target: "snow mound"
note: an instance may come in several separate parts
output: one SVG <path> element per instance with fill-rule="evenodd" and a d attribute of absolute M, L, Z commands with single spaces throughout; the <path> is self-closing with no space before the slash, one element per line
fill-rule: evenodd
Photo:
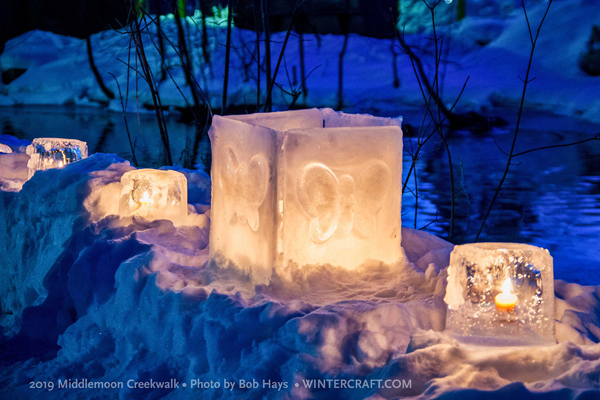
<path fill-rule="evenodd" d="M 0 190 L 5 191 L 11 191 L 15 192 L 21 190 L 24 183 L 28 178 L 28 169 L 27 164 L 29 160 L 29 155 L 25 154 L 26 149 L 30 142 L 26 140 L 20 140 L 13 136 L 7 135 L 0 135 L 0 143 L 9 147 L 13 153 L 0 153 Z"/>
<path fill-rule="evenodd" d="M 397 265 L 367 264 L 352 272 L 324 265 L 283 272 L 293 277 L 292 282 L 276 274 L 268 284 L 253 286 L 248 276 L 219 262 L 208 262 L 208 235 L 210 212 L 198 213 L 199 206 L 191 206 L 187 223 L 176 228 L 170 220 L 146 221 L 115 216 L 113 197 L 122 174 L 133 167 L 113 155 L 97 154 L 64 168 L 36 173 L 19 193 L 1 192 L 0 255 L 5 262 L 0 287 L 2 335 L 0 346 L 0 398 L 31 398 L 30 382 L 121 382 L 122 388 L 37 390 L 36 398 L 156 398 L 273 399 L 375 399 L 417 396 L 422 399 L 488 398 L 593 398 L 600 395 L 600 343 L 600 287 L 587 287 L 556 281 L 558 345 L 543 348 L 471 349 L 458 344 L 443 333 L 446 309 L 443 300 L 450 244 L 424 232 L 404 228 L 402 234 L 406 259 Z M 145 389 L 131 388 L 128 382 L 165 382 L 175 378 L 180 388 Z M 199 194 L 209 185 L 208 177 L 185 171 Z M 197 382 L 213 383 L 213 387 L 191 388 Z M 316 390 L 313 379 L 328 380 Z M 224 388 L 224 381 L 237 383 L 233 389 Z M 399 386 L 380 386 L 386 382 L 404 382 Z M 241 389 L 241 382 L 253 384 Z"/>

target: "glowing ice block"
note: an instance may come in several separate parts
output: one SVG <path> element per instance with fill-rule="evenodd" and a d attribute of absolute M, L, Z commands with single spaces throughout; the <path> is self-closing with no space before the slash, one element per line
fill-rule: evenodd
<path fill-rule="evenodd" d="M 119 204 L 119 216 L 136 216 L 150 220 L 163 219 L 171 220 L 176 226 L 182 224 L 188 213 L 187 192 L 187 179 L 183 174 L 175 171 L 167 171 L 151 169 L 140 169 L 127 172 L 121 177 L 121 192 Z"/>
<path fill-rule="evenodd" d="M 553 259 L 547 250 L 526 244 L 498 243 L 477 243 L 457 246 L 452 251 L 448 273 L 448 284 L 444 300 L 448 306 L 446 322 L 446 330 L 462 342 L 480 345 L 513 346 L 555 344 Z"/>
<path fill-rule="evenodd" d="M 369 259 L 391 263 L 401 259 L 401 204 L 402 142 L 401 119 L 383 118 L 339 113 L 329 108 L 223 117 L 215 116 L 209 133 L 213 153 L 210 259 L 221 259 L 251 273 L 255 282 L 267 282 L 274 268 L 291 265 L 326 264 L 354 269 Z"/>
<path fill-rule="evenodd" d="M 37 138 L 33 140 L 32 144 L 27 147 L 26 152 L 30 157 L 28 164 L 30 179 L 37 170 L 46 170 L 52 168 L 61 168 L 68 164 L 88 157 L 88 150 L 86 142 L 74 139 L 46 138 Z"/>
<path fill-rule="evenodd" d="M 12 149 L 8 146 L 0 143 L 0 153 L 8 154 L 12 153 Z"/>

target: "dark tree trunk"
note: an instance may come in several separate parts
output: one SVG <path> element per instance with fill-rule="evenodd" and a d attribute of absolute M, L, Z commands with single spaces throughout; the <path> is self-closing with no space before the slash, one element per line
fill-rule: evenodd
<path fill-rule="evenodd" d="M 261 81 L 261 74 L 260 51 L 260 40 L 259 22 L 259 12 L 257 2 L 259 0 L 252 0 L 253 9 L 256 35 L 256 49 L 255 53 L 257 66 L 256 89 L 256 112 L 258 112 L 260 108 L 260 103 Z"/>
<path fill-rule="evenodd" d="M 208 49 L 208 36 L 206 24 L 206 14 L 207 10 L 206 10 L 204 5 L 203 0 L 199 0 L 201 14 L 202 22 L 202 49 L 204 61 L 206 64 L 210 63 L 210 55 Z"/>
<path fill-rule="evenodd" d="M 160 17 L 160 15 L 158 15 L 156 19 L 157 28 L 157 32 L 158 46 L 161 60 L 160 65 L 161 76 L 160 79 L 161 82 L 166 80 L 165 58 L 164 57 L 165 52 L 164 47 L 164 41 L 162 33 Z"/>
<path fill-rule="evenodd" d="M 262 16 L 263 30 L 265 45 L 265 53 L 266 65 L 265 70 L 267 83 L 267 88 L 272 87 L 271 76 L 271 61 L 270 40 L 270 36 L 268 19 L 268 8 L 267 4 L 268 0 L 261 0 L 261 10 Z M 272 103 L 271 105 L 272 94 L 268 91 L 265 105 L 268 112 L 272 112 Z"/>
<path fill-rule="evenodd" d="M 229 72 L 230 52 L 231 48 L 231 30 L 232 26 L 233 4 L 233 0 L 228 0 L 228 17 L 227 30 L 226 43 L 225 64 L 224 79 L 223 83 L 222 106 L 221 115 L 226 115 L 227 99 L 228 84 Z"/>
<path fill-rule="evenodd" d="M 457 21 L 459 21 L 466 17 L 466 0 L 458 0 L 457 3 Z"/>
<path fill-rule="evenodd" d="M 195 82 L 192 76 L 193 73 L 186 41 L 185 34 L 181 20 L 182 16 L 185 17 L 184 11 L 179 9 L 178 4 L 178 0 L 173 0 L 174 9 L 174 13 L 178 34 L 178 41 L 179 53 L 186 82 L 189 87 L 191 92 L 195 109 L 199 109 L 199 101 L 195 86 Z"/>
<path fill-rule="evenodd" d="M 111 90 L 106 87 L 100 74 L 96 66 L 95 66 L 92 49 L 90 35 L 86 39 L 86 45 L 89 64 L 91 69 L 100 88 L 107 98 L 111 99 L 111 100 L 115 98 L 114 94 Z"/>
<path fill-rule="evenodd" d="M 300 71 L 301 87 L 304 104 L 306 104 L 306 100 L 308 92 L 306 84 L 305 61 L 304 51 L 303 34 L 299 32 L 299 45 L 300 67 Z"/>

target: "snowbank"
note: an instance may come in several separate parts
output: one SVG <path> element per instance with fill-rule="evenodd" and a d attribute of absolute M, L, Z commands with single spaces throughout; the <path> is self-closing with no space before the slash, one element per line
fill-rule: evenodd
<path fill-rule="evenodd" d="M 0 340 L 0 398 L 118 398 L 150 399 L 163 398 L 377 399 L 416 396 L 421 399 L 488 398 L 590 399 L 600 397 L 600 287 L 585 287 L 556 280 L 558 345 L 540 348 L 471 349 L 457 343 L 443 333 L 446 309 L 443 300 L 450 244 L 427 233 L 403 227 L 402 238 L 407 259 L 399 265 L 368 264 L 353 272 L 324 265 L 289 271 L 293 282 L 275 274 L 269 284 L 253 286 L 249 277 L 224 265 L 206 262 L 210 212 L 204 204 L 210 178 L 187 171 L 190 195 L 190 214 L 185 225 L 176 227 L 168 220 L 150 222 L 116 216 L 114 196 L 118 196 L 118 181 L 132 166 L 113 155 L 97 154 L 61 169 L 38 172 L 19 192 L 0 192 L 0 258 L 5 261 L 0 286 L 2 336 Z M 80 382 L 121 383 L 123 388 L 58 388 L 59 382 Z M 167 382 L 176 379 L 179 388 L 131 389 L 131 382 Z M 30 382 L 54 382 L 54 390 L 32 389 Z M 224 388 L 224 381 L 237 383 L 233 390 Z M 241 382 L 251 383 L 250 388 L 240 388 Z M 198 389 L 198 380 L 210 386 Z"/>
<path fill-rule="evenodd" d="M 445 101 L 452 104 L 469 75 L 469 81 L 456 111 L 484 111 L 488 108 L 517 107 L 523 90 L 519 76 L 524 76 L 530 49 L 530 39 L 522 9 L 516 7 L 512 13 L 505 15 L 494 12 L 495 16 L 473 17 L 440 28 L 439 33 L 444 36 L 444 56 L 442 87 Z M 542 30 L 534 58 L 532 75 L 538 78 L 527 87 L 526 107 L 582 117 L 600 122 L 600 78 L 585 75 L 577 66 L 579 56 L 586 48 L 592 25 L 600 21 L 600 7 L 592 0 L 567 0 L 553 3 Z M 108 110 L 121 113 L 120 98 L 110 101 L 100 90 L 89 67 L 84 41 L 39 31 L 32 31 L 9 41 L 0 59 L 0 69 L 28 68 L 24 74 L 0 90 L 0 105 L 71 104 L 100 107 L 99 103 L 108 103 Z M 422 107 L 423 99 L 409 58 L 396 47 L 400 88 L 394 88 L 392 41 L 350 35 L 344 61 L 344 109 L 394 117 L 407 105 Z M 91 40 L 96 64 L 106 84 L 115 94 L 119 93 L 115 77 L 124 96 L 129 88 L 127 111 L 148 112 L 144 107 L 153 105 L 147 86 L 121 62 L 129 59 L 129 36 L 115 31 L 107 31 L 92 36 Z M 336 107 L 338 102 L 338 62 L 344 39 L 340 36 L 304 34 L 306 81 L 307 90 L 306 105 L 313 107 Z M 211 64 L 204 64 L 202 53 L 201 20 L 188 18 L 187 25 L 196 80 L 214 107 L 220 108 L 224 63 L 225 24 L 208 26 L 208 39 Z M 253 106 L 256 98 L 256 66 L 252 61 L 255 37 L 253 32 L 233 29 L 228 104 Z M 167 43 L 166 62 L 177 85 L 168 77 L 160 86 L 162 105 L 185 107 L 192 100 L 175 52 Z M 288 91 L 301 86 L 299 48 L 299 40 L 294 34 L 290 39 L 277 80 Z M 430 32 L 406 34 L 406 40 L 422 59 L 426 69 L 433 80 Z M 530 21 L 535 30 L 546 6 L 543 2 L 534 2 L 529 8 Z M 149 61 L 155 72 L 159 70 L 160 58 L 148 35 L 146 49 Z M 275 108 L 287 109 L 292 98 L 275 89 L 273 99 Z M 176 30 L 172 15 L 162 21 L 163 31 L 176 43 Z M 277 61 L 284 33 L 275 33 L 272 39 L 273 66 Z M 438 14 L 443 15 L 450 6 L 442 3 Z M 266 93 L 263 74 L 261 93 Z M 156 44 L 156 34 L 152 26 L 152 36 Z M 297 104 L 302 104 L 305 98 L 299 97 Z M 183 99 L 178 86 L 188 99 Z M 482 8 L 487 2 L 477 2 Z"/>
<path fill-rule="evenodd" d="M 8 146 L 12 151 L 12 153 L 0 153 L 0 190 L 5 191 L 20 191 L 24 183 L 28 178 L 28 172 L 27 163 L 30 157 L 25 152 L 26 148 L 30 143 L 29 141 L 21 140 L 9 135 L 0 135 L 0 143 Z"/>

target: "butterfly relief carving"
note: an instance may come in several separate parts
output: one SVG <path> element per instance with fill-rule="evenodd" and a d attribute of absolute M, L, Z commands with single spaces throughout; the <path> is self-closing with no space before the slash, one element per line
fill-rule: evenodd
<path fill-rule="evenodd" d="M 269 163 L 267 158 L 261 153 L 254 155 L 247 164 L 239 161 L 235 151 L 230 146 L 225 146 L 222 151 L 224 163 L 219 172 L 220 184 L 224 194 L 224 204 L 225 218 L 227 222 L 243 224 L 247 222 L 249 226 L 253 231 L 257 231 L 259 226 L 259 208 L 264 201 L 267 193 L 270 176 Z"/>
<path fill-rule="evenodd" d="M 302 207 L 311 220 L 310 225 L 310 238 L 317 243 L 323 243 L 333 236 L 346 237 L 352 232 L 363 237 L 370 237 L 375 234 L 377 227 L 377 214 L 384 205 L 390 191 L 392 183 L 392 175 L 388 166 L 383 161 L 372 161 L 353 176 L 346 174 L 338 176 L 329 168 L 323 164 L 316 162 L 310 163 L 302 169 L 297 181 L 297 196 Z"/>

